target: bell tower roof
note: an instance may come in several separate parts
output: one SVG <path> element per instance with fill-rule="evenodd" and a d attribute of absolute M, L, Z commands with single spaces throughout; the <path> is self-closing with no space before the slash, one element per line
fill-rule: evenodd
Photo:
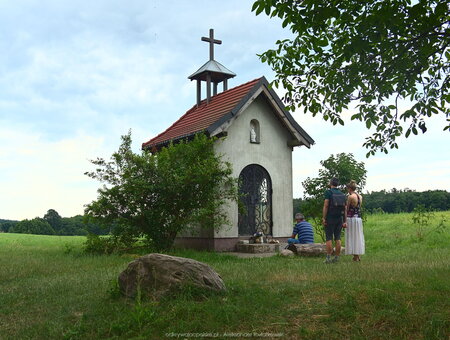
<path fill-rule="evenodd" d="M 199 106 L 201 101 L 201 82 L 205 80 L 207 88 L 207 98 L 206 102 L 209 103 L 211 98 L 211 82 L 213 85 L 213 96 L 217 95 L 217 85 L 222 82 L 223 84 L 223 91 L 226 91 L 228 86 L 227 80 L 236 76 L 236 74 L 228 69 L 220 63 L 214 60 L 214 44 L 222 44 L 221 40 L 214 39 L 214 29 L 209 29 L 209 37 L 202 37 L 201 40 L 209 43 L 209 60 L 188 78 L 188 79 L 197 81 L 197 106 Z"/>
<path fill-rule="evenodd" d="M 236 74 L 228 69 L 220 63 L 214 60 L 209 60 L 194 73 L 187 78 L 191 80 L 196 80 L 198 79 L 203 81 L 207 81 L 207 74 L 211 72 L 211 81 L 216 82 L 220 82 L 226 79 L 232 78 L 236 76 Z"/>

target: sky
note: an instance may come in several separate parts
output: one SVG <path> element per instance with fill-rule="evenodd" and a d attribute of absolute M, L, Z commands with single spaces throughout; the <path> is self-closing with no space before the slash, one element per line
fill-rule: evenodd
<path fill-rule="evenodd" d="M 281 20 L 251 13 L 252 0 L 131 0 L 127 1 L 109 0 L 56 0 L 22 1 L 0 0 L 0 218 L 18 220 L 42 217 L 50 209 L 54 209 L 64 218 L 83 213 L 84 205 L 96 199 L 100 183 L 83 174 L 94 169 L 89 160 L 99 157 L 107 159 L 120 146 L 120 136 L 132 131 L 133 149 L 139 153 L 141 144 L 163 131 L 196 103 L 196 86 L 187 78 L 209 59 L 209 45 L 200 39 L 208 35 L 210 27 L 215 29 L 215 39 L 221 39 L 223 44 L 215 46 L 215 59 L 238 75 L 227 83 L 230 88 L 263 76 L 270 81 L 274 79 L 273 71 L 259 60 L 257 54 L 274 47 L 277 40 L 290 37 L 290 31 L 281 28 Z M 407 188 L 418 191 L 438 189 L 450 191 L 450 134 L 442 131 L 446 120 L 438 115 L 428 121 L 426 134 L 399 140 L 400 149 L 365 159 L 366 150 L 362 145 L 369 132 L 362 123 L 348 121 L 344 127 L 335 126 L 297 111 L 292 115 L 316 142 L 310 149 L 304 147 L 296 148 L 293 154 L 293 181 L 294 197 L 303 197 L 302 182 L 308 177 L 317 177 L 321 161 L 338 152 L 353 153 L 355 160 L 365 162 L 367 181 L 364 191 L 372 191 Z"/>

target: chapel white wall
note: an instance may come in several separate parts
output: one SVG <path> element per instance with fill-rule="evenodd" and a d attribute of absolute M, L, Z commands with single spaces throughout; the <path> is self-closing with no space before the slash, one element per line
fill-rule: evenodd
<path fill-rule="evenodd" d="M 229 161 L 233 168 L 233 176 L 237 178 L 243 169 L 250 164 L 259 164 L 267 170 L 272 180 L 272 205 L 273 227 L 272 232 L 274 237 L 288 237 L 292 231 L 293 200 L 292 177 L 292 148 L 287 145 L 288 141 L 292 138 L 287 130 L 276 117 L 267 101 L 261 95 L 250 104 L 243 113 L 239 115 L 227 130 L 227 137 L 217 142 L 215 146 L 216 152 L 223 154 L 223 159 Z M 215 232 L 215 237 L 219 238 L 226 237 L 238 237 L 238 212 L 237 203 L 228 206 L 226 210 L 231 224 Z M 260 127 L 260 144 L 250 143 L 250 122 L 254 119 L 258 120 Z"/>

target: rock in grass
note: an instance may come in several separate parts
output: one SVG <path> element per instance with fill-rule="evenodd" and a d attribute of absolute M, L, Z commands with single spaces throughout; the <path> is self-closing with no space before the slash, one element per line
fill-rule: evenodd
<path fill-rule="evenodd" d="M 157 299 L 168 292 L 172 292 L 186 286 L 194 287 L 197 289 L 204 289 L 208 291 L 225 291 L 226 287 L 220 275 L 216 272 L 207 264 L 191 259 L 154 253 L 143 256 L 129 263 L 128 267 L 119 275 L 119 287 L 121 292 L 124 296 L 132 298 L 136 296 L 139 289 L 142 296 Z"/>
<path fill-rule="evenodd" d="M 283 249 L 280 253 L 281 256 L 288 257 L 292 257 L 294 256 L 294 252 L 290 250 L 286 249 Z"/>

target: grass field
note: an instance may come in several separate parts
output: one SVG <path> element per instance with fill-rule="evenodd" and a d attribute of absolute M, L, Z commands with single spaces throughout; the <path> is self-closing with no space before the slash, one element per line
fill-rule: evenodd
<path fill-rule="evenodd" d="M 130 255 L 116 256 L 87 256 L 81 252 L 84 237 L 70 237 L 0 234 L 0 339 L 165 339 L 202 338 L 233 339 L 245 338 L 314 339 L 449 339 L 450 295 L 450 212 L 436 213 L 428 225 L 420 228 L 413 224 L 411 214 L 369 216 L 365 224 L 366 254 L 360 263 L 353 263 L 350 256 L 343 258 L 339 264 L 323 265 L 323 258 L 287 258 L 279 257 L 243 259 L 224 254 L 190 251 L 174 251 L 173 255 L 189 257 L 210 264 L 223 278 L 228 290 L 225 294 L 203 294 L 190 290 L 184 290 L 157 303 L 125 300 L 119 296 L 116 283 L 118 275 L 134 257 Z"/>

